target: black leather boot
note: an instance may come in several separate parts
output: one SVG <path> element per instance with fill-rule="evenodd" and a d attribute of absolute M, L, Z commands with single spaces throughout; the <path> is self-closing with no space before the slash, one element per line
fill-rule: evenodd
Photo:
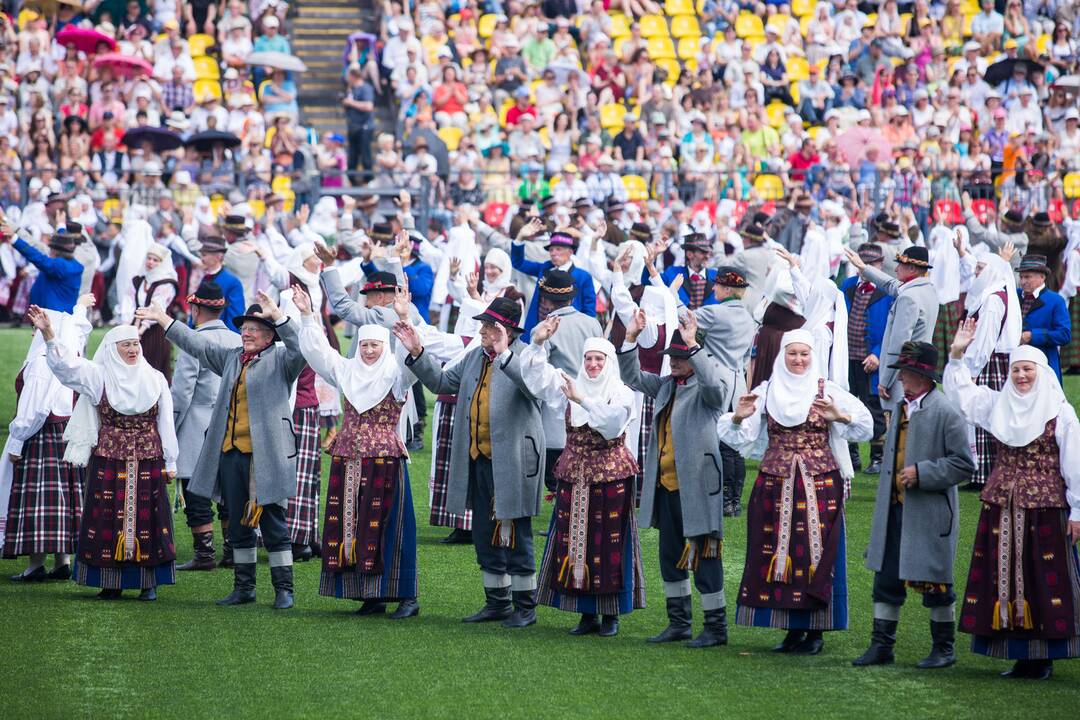
<path fill-rule="evenodd" d="M 208 571 L 213 570 L 217 567 L 215 557 L 214 540 L 213 530 L 202 532 L 192 532 L 194 553 L 192 559 L 187 562 L 177 566 L 177 571 Z"/>
<path fill-rule="evenodd" d="M 618 634 L 619 626 L 619 615 L 602 615 L 602 619 L 598 635 L 601 637 L 613 637 Z"/>
<path fill-rule="evenodd" d="M 1026 679 L 1035 680 L 1048 680 L 1052 676 L 1053 664 L 1052 660 L 1039 659 L 1029 661 L 1028 670 Z"/>
<path fill-rule="evenodd" d="M 862 469 L 861 456 L 858 443 L 848 443 L 849 455 L 851 462 L 853 471 L 857 472 Z"/>
<path fill-rule="evenodd" d="M 869 463 L 863 472 L 868 475 L 879 475 L 881 471 L 882 460 L 883 456 L 883 444 L 875 443 L 870 444 L 870 454 Z"/>
<path fill-rule="evenodd" d="M 256 597 L 255 593 L 256 563 L 249 564 L 234 564 L 234 589 L 228 596 L 217 602 L 218 605 L 227 606 L 246 604 L 254 602 Z"/>
<path fill-rule="evenodd" d="M 690 640 L 692 636 L 691 627 L 692 611 L 691 596 L 666 598 L 666 609 L 669 622 L 668 626 L 658 634 L 647 639 L 651 643 L 661 643 Z"/>
<path fill-rule="evenodd" d="M 234 568 L 235 566 L 233 551 L 228 535 L 228 522 L 222 522 L 221 527 L 223 538 L 223 553 L 221 561 L 219 563 L 219 567 L 226 568 Z"/>
<path fill-rule="evenodd" d="M 694 639 L 685 645 L 691 648 L 702 648 L 727 645 L 727 627 L 726 608 L 717 609 L 704 611 L 704 624 L 702 632 Z"/>
<path fill-rule="evenodd" d="M 513 613 L 503 621 L 502 627 L 517 629 L 528 627 L 536 622 L 536 590 L 512 591 Z"/>
<path fill-rule="evenodd" d="M 817 655 L 822 651 L 824 643 L 823 638 L 823 632 L 818 629 L 813 631 L 807 631 L 806 636 L 790 653 L 794 655 Z"/>
<path fill-rule="evenodd" d="M 473 542 L 472 532 L 470 530 L 454 529 L 448 536 L 439 541 L 442 544 L 472 544 Z"/>
<path fill-rule="evenodd" d="M 305 562 L 309 560 L 313 557 L 313 553 L 310 544 L 301 544 L 293 543 L 291 547 L 294 562 Z"/>
<path fill-rule="evenodd" d="M 852 661 L 853 666 L 860 667 L 892 664 L 894 660 L 894 647 L 896 639 L 896 632 L 899 622 L 875 618 L 872 627 L 871 642 L 867 650 L 858 658 Z"/>
<path fill-rule="evenodd" d="M 385 614 L 386 605 L 383 601 L 365 600 L 360 607 L 354 614 L 358 616 L 368 616 Z"/>
<path fill-rule="evenodd" d="M 513 612 L 513 607 L 511 603 L 511 595 L 509 587 L 499 588 L 491 588 L 485 587 L 484 590 L 486 599 L 485 604 L 478 612 L 463 619 L 462 622 L 469 623 L 475 623 L 499 621 L 507 619 Z"/>
<path fill-rule="evenodd" d="M 583 613 L 577 625 L 569 631 L 569 634 L 575 636 L 585 635 L 599 632 L 600 628 L 600 623 L 596 614 L 590 613 Z"/>
<path fill-rule="evenodd" d="M 803 642 L 806 636 L 806 631 L 798 630 L 789 630 L 781 642 L 772 648 L 772 652 L 783 653 L 790 653 Z"/>
<path fill-rule="evenodd" d="M 418 616 L 420 612 L 420 607 L 415 597 L 401 600 L 397 609 L 389 615 L 389 620 L 399 620 L 408 618 Z"/>
<path fill-rule="evenodd" d="M 292 608 L 294 604 L 293 589 L 294 591 L 293 578 L 293 565 L 270 567 L 272 583 L 275 590 L 275 600 L 273 604 L 273 609 L 280 610 Z"/>
<path fill-rule="evenodd" d="M 954 652 L 955 628 L 953 622 L 939 622 L 931 621 L 930 626 L 932 641 L 932 648 L 930 654 L 915 666 L 920 669 L 937 669 L 950 667 L 956 663 L 956 657 Z"/>

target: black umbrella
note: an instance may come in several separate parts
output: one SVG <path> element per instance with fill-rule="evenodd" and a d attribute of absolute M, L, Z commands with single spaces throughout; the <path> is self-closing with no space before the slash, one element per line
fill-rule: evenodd
<path fill-rule="evenodd" d="M 180 148 L 183 144 L 182 138 L 177 134 L 165 128 L 142 125 L 127 131 L 121 139 L 121 143 L 127 147 L 133 149 L 139 148 L 146 142 L 150 142 L 155 153 L 160 153 Z"/>
<path fill-rule="evenodd" d="M 1032 60 L 1018 58 L 1002 60 L 988 67 L 984 76 L 985 81 L 990 85 L 995 87 L 1001 83 L 1011 78 L 1014 72 L 1014 67 L 1018 65 L 1024 68 L 1026 80 L 1030 78 L 1033 74 L 1045 72 L 1045 66 Z"/>
<path fill-rule="evenodd" d="M 185 147 L 194 147 L 201 152 L 207 152 L 211 150 L 215 144 L 222 143 L 227 148 L 235 148 L 241 144 L 241 139 L 234 134 L 217 130 L 207 130 L 191 136 L 183 143 Z"/>

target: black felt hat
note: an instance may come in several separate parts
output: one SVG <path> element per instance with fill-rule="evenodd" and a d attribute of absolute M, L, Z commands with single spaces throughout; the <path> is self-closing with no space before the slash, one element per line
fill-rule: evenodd
<path fill-rule="evenodd" d="M 267 318 L 259 317 L 253 313 L 262 312 L 262 306 L 256 303 L 248 306 L 244 314 L 233 319 L 234 326 L 238 329 L 241 329 L 244 323 L 249 321 L 258 323 L 271 330 L 276 332 L 276 327 L 274 323 Z"/>
<path fill-rule="evenodd" d="M 365 295 L 372 291 L 387 291 L 392 292 L 396 290 L 397 286 L 397 279 L 393 273 L 384 271 L 377 271 L 368 276 L 367 280 L 359 292 Z"/>
<path fill-rule="evenodd" d="M 226 304 L 224 294 L 221 287 L 214 280 L 206 280 L 200 284 L 196 291 L 186 297 L 189 304 L 202 306 L 215 309 L 223 309 Z"/>
<path fill-rule="evenodd" d="M 693 356 L 697 351 L 697 347 L 692 351 L 683 338 L 680 330 L 676 330 L 672 336 L 670 345 L 661 354 L 676 358 L 687 359 Z"/>
<path fill-rule="evenodd" d="M 1040 272 L 1047 276 L 1052 272 L 1047 264 L 1047 259 L 1045 256 L 1036 254 L 1028 254 L 1023 257 L 1018 268 L 1018 272 Z"/>
<path fill-rule="evenodd" d="M 911 246 L 896 256 L 896 262 L 899 264 L 906 264 L 924 269 L 928 269 L 932 267 L 929 261 L 928 249 L 920 246 Z"/>
<path fill-rule="evenodd" d="M 576 293 L 576 288 L 573 276 L 568 272 L 550 267 L 544 273 L 539 282 L 538 286 L 541 293 L 554 299 L 562 301 L 572 299 Z"/>
<path fill-rule="evenodd" d="M 499 324 L 511 330 L 518 330 L 521 317 L 521 307 L 518 302 L 502 296 L 495 298 L 484 312 L 473 317 L 474 320 Z"/>
<path fill-rule="evenodd" d="M 905 370 L 922 375 L 936 382 L 941 381 L 937 373 L 938 351 L 935 345 L 926 342 L 907 341 L 902 346 L 901 351 L 896 362 L 889 365 L 889 369 Z"/>

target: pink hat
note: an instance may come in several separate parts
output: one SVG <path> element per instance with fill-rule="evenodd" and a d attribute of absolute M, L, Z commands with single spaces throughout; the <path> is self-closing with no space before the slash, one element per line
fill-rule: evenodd
<path fill-rule="evenodd" d="M 1003 108 L 997 108 L 994 112 L 994 119 L 1002 118 L 1007 118 L 1007 111 Z"/>

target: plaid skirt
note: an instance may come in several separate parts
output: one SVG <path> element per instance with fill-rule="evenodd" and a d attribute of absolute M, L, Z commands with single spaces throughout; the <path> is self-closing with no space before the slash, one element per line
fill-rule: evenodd
<path fill-rule="evenodd" d="M 1080 296 L 1075 296 L 1069 302 L 1069 314 L 1073 331 L 1072 338 L 1069 344 L 1060 348 L 1060 365 L 1062 373 L 1067 373 L 1072 370 L 1080 368 Z"/>
<path fill-rule="evenodd" d="M 293 413 L 293 424 L 297 442 L 297 491 L 295 497 L 289 498 L 286 513 L 286 523 L 292 544 L 306 545 L 316 541 L 318 537 L 319 494 L 321 478 L 321 458 L 319 446 L 319 407 L 297 408 Z"/>
<path fill-rule="evenodd" d="M 637 452 L 637 462 L 639 471 L 635 479 L 635 508 L 640 507 L 640 501 L 644 478 L 644 469 L 646 465 L 646 456 L 652 433 L 655 400 L 649 396 L 644 396 L 640 410 L 640 423 Z"/>
<path fill-rule="evenodd" d="M 62 438 L 67 422 L 46 423 L 24 444 L 21 459 L 12 467 L 12 482 L 5 529 L 3 556 L 7 558 L 33 554 L 74 553 L 77 545 L 79 523 L 82 512 L 83 470 L 61 460 L 66 446 Z"/>
<path fill-rule="evenodd" d="M 433 452 L 429 482 L 430 508 L 429 523 L 433 526 L 449 527 L 464 530 L 472 530 L 472 511 L 467 509 L 464 515 L 457 515 L 450 513 L 446 510 L 454 418 L 455 404 L 437 399 L 434 409 L 433 438 Z"/>
<path fill-rule="evenodd" d="M 962 300 L 957 300 L 940 306 L 933 334 L 933 343 L 938 351 L 938 365 L 937 370 L 940 376 L 948 361 L 951 344 L 960 323 L 964 315 L 964 306 Z"/>
<path fill-rule="evenodd" d="M 977 426 L 974 430 L 975 442 L 975 457 L 977 466 L 970 482 L 981 487 L 986 481 L 992 469 L 996 453 L 993 435 Z M 1009 366 L 1008 353 L 993 353 L 976 380 L 976 385 L 988 387 L 996 391 L 1001 390 L 1008 378 Z"/>

